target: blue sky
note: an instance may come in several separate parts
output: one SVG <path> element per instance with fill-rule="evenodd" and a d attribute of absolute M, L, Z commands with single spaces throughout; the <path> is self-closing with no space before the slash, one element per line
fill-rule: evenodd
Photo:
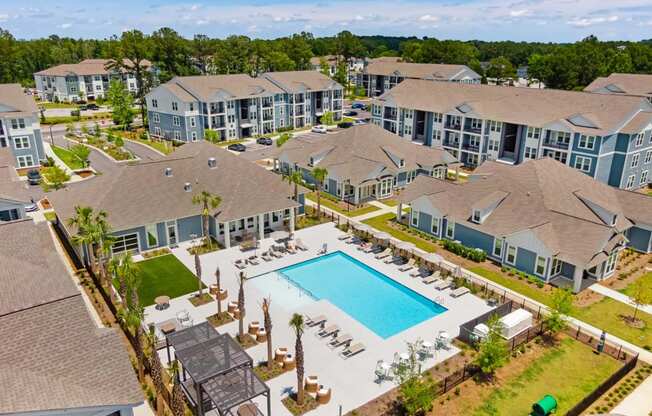
<path fill-rule="evenodd" d="M 592 33 L 604 40 L 638 40 L 652 37 L 652 0 L 398 0 L 390 1 L 368 0 L 315 0 L 310 2 L 295 0 L 234 0 L 230 1 L 112 0 L 95 1 L 63 0 L 0 0 L 0 27 L 10 30 L 17 38 L 35 38 L 52 34 L 88 38 L 101 38 L 120 33 L 124 30 L 137 28 L 148 33 L 162 26 L 168 26 L 189 37 L 199 32 L 214 37 L 223 37 L 230 34 L 242 34 L 252 37 L 271 38 L 307 30 L 318 36 L 334 34 L 345 29 L 357 34 L 411 35 L 436 37 L 442 39 L 463 39 L 546 41 L 576 41 Z"/>

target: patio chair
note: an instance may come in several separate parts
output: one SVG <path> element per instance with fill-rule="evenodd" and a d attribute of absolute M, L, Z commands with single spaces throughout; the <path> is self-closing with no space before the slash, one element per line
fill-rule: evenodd
<path fill-rule="evenodd" d="M 269 255 L 268 253 L 263 253 L 261 256 L 262 259 L 267 262 L 272 261 L 272 259 Z"/>
<path fill-rule="evenodd" d="M 348 233 L 340 236 L 338 236 L 338 240 L 343 241 L 344 241 L 348 240 L 352 238 L 352 235 Z"/>
<path fill-rule="evenodd" d="M 326 337 L 335 335 L 340 330 L 339 326 L 335 324 L 332 324 L 320 330 L 316 335 L 317 336 L 321 338 L 326 338 Z"/>
<path fill-rule="evenodd" d="M 409 276 L 415 278 L 419 277 L 424 278 L 429 276 L 433 273 L 431 271 L 425 268 L 422 267 L 417 269 L 410 272 Z"/>
<path fill-rule="evenodd" d="M 353 236 L 353 237 L 347 240 L 346 241 L 347 244 L 351 244 L 358 245 L 362 243 L 364 241 L 357 236 Z"/>
<path fill-rule="evenodd" d="M 439 275 L 434 274 L 432 275 L 427 277 L 421 280 L 425 284 L 431 284 L 441 280 Z"/>
<path fill-rule="evenodd" d="M 287 241 L 285 244 L 285 248 L 289 254 L 295 254 L 297 253 L 297 249 L 295 245 L 294 241 Z"/>
<path fill-rule="evenodd" d="M 393 256 L 386 258 L 384 261 L 385 264 L 398 264 L 402 259 L 402 257 L 398 256 Z"/>
<path fill-rule="evenodd" d="M 357 343 L 348 347 L 343 351 L 339 354 L 343 357 L 341 358 L 347 359 L 364 351 L 367 348 L 361 343 Z"/>
<path fill-rule="evenodd" d="M 462 296 L 470 292 L 470 289 L 467 287 L 462 286 L 452 291 L 450 294 L 452 297 L 457 298 Z"/>
<path fill-rule="evenodd" d="M 328 248 L 327 243 L 323 243 L 322 247 L 318 252 L 318 254 L 326 254 L 328 252 Z"/>
<path fill-rule="evenodd" d="M 374 253 L 380 250 L 382 250 L 382 247 L 378 245 L 374 244 L 362 250 L 365 253 Z"/>
<path fill-rule="evenodd" d="M 357 249 L 361 251 L 364 251 L 372 247 L 373 246 L 372 243 L 368 242 L 364 242 L 358 246 Z"/>
<path fill-rule="evenodd" d="M 437 282 L 433 285 L 435 289 L 439 290 L 443 290 L 448 288 L 451 287 L 452 283 L 453 283 L 452 279 L 444 279 Z"/>
<path fill-rule="evenodd" d="M 316 326 L 320 324 L 324 324 L 327 320 L 326 316 L 324 315 L 317 315 L 319 316 L 309 317 L 311 316 L 306 316 L 306 325 L 310 327 L 312 327 Z"/>
<path fill-rule="evenodd" d="M 375 255 L 375 258 L 378 259 L 383 259 L 391 255 L 392 250 L 388 247 L 383 251 L 382 252 Z"/>
<path fill-rule="evenodd" d="M 301 239 L 296 239 L 295 244 L 296 248 L 303 251 L 308 251 L 308 247 L 303 243 Z"/>
<path fill-rule="evenodd" d="M 255 256 L 250 256 L 247 260 L 249 264 L 256 265 L 260 264 L 257 256 L 253 255 Z"/>
<path fill-rule="evenodd" d="M 277 258 L 282 258 L 283 256 L 283 254 L 282 253 L 275 250 L 271 248 L 270 249 L 268 253 L 271 256 Z"/>
<path fill-rule="evenodd" d="M 332 349 L 333 349 L 337 348 L 341 346 L 348 345 L 347 346 L 352 342 L 353 338 L 350 334 L 346 333 L 338 336 L 334 339 L 329 342 L 328 346 Z"/>
<path fill-rule="evenodd" d="M 399 271 L 404 272 L 413 269 L 415 265 L 415 260 L 414 258 L 410 258 L 407 263 L 403 265 L 398 268 Z"/>
<path fill-rule="evenodd" d="M 243 269 L 247 267 L 246 261 L 247 260 L 239 259 L 235 261 L 234 264 L 237 268 L 242 270 Z"/>

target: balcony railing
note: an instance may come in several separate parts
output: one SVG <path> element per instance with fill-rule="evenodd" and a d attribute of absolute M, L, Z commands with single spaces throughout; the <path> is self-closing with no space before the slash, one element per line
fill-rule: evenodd
<path fill-rule="evenodd" d="M 470 125 L 466 125 L 464 128 L 465 133 L 466 132 L 469 132 L 479 134 L 483 131 L 482 130 L 481 126 L 479 127 L 474 127 Z"/>
<path fill-rule="evenodd" d="M 570 147 L 568 143 L 559 142 L 555 141 L 544 140 L 543 145 L 544 146 L 558 149 L 562 149 L 566 150 Z"/>
<path fill-rule="evenodd" d="M 463 145 L 462 143 L 462 149 L 471 151 L 475 151 L 475 152 L 479 151 L 479 145 L 475 144 L 468 143 L 464 143 Z"/>
<path fill-rule="evenodd" d="M 459 141 L 444 140 L 443 142 L 443 146 L 445 146 L 457 148 L 459 147 Z"/>
<path fill-rule="evenodd" d="M 449 129 L 460 130 L 461 126 L 461 124 L 460 123 L 456 123 L 446 122 L 445 124 L 445 128 Z"/>

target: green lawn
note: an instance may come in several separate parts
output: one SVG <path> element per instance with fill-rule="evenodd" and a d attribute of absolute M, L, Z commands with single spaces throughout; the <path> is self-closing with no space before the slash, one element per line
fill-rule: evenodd
<path fill-rule="evenodd" d="M 395 219 L 396 217 L 394 213 L 388 213 L 364 220 L 363 223 L 371 226 L 381 231 L 387 232 L 387 233 L 400 240 L 411 242 L 415 244 L 419 248 L 427 252 L 435 252 L 438 247 L 434 242 L 428 241 L 425 240 L 416 236 L 389 226 L 387 222 Z"/>
<path fill-rule="evenodd" d="M 518 375 L 510 379 L 503 385 L 493 390 L 482 406 L 476 409 L 473 414 L 479 416 L 492 415 L 526 415 L 530 414 L 532 404 L 547 394 L 553 395 L 558 403 L 556 414 L 563 415 L 581 400 L 620 367 L 620 363 L 608 356 L 594 354 L 589 346 L 569 338 L 564 338 L 558 346 L 545 352 L 543 356 L 533 362 Z"/>
<path fill-rule="evenodd" d="M 36 104 L 40 107 L 44 107 L 46 109 L 75 109 L 79 107 L 79 105 L 74 103 L 69 103 L 61 102 L 57 103 L 51 102 L 39 102 Z"/>
<path fill-rule="evenodd" d="M 546 305 L 550 305 L 551 300 L 550 295 L 537 287 L 528 283 L 524 280 L 519 280 L 508 277 L 499 272 L 492 271 L 480 266 L 469 268 L 470 271 L 496 283 L 500 285 L 515 291 L 534 300 Z"/>
<path fill-rule="evenodd" d="M 193 273 L 187 268 L 172 254 L 169 254 L 136 263 L 141 276 L 141 282 L 138 292 L 140 301 L 142 306 L 146 306 L 154 304 L 154 300 L 157 296 L 166 295 L 172 299 L 198 290 L 198 284 L 197 279 Z"/>
<path fill-rule="evenodd" d="M 134 141 L 153 148 L 166 155 L 171 153 L 174 149 L 173 144 L 160 141 L 145 140 L 138 138 L 134 139 L 128 139 Z"/>
<path fill-rule="evenodd" d="M 57 146 L 51 146 L 53 151 L 71 170 L 80 169 L 84 167 L 81 160 L 71 152 L 64 148 Z"/>
<path fill-rule="evenodd" d="M 636 280 L 640 280 L 644 281 L 647 287 L 652 288 L 652 272 L 648 272 Z M 630 296 L 634 295 L 632 294 L 634 288 L 632 283 L 625 288 L 620 291 L 623 293 L 629 296 Z"/>
<path fill-rule="evenodd" d="M 353 209 L 349 211 L 343 209 L 335 202 L 324 196 L 324 193 L 322 193 L 320 202 L 323 207 L 326 207 L 341 214 L 349 217 L 353 217 L 361 215 L 379 210 L 379 208 L 375 206 L 371 205 L 367 205 L 363 207 L 357 209 Z M 310 193 L 306 195 L 306 198 L 316 203 L 317 202 L 317 198 L 315 193 Z"/>
<path fill-rule="evenodd" d="M 379 201 L 379 202 L 388 206 L 392 206 L 393 207 L 398 205 L 398 200 L 394 199 L 383 199 Z"/>

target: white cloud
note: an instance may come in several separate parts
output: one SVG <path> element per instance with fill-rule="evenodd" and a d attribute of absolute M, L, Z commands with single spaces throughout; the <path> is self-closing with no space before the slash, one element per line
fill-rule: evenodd
<path fill-rule="evenodd" d="M 196 21 L 196 25 L 200 26 L 205 25 L 211 22 L 207 19 L 201 19 Z"/>
<path fill-rule="evenodd" d="M 588 18 L 576 18 L 566 22 L 572 26 L 579 27 L 587 27 L 592 26 L 597 24 L 617 22 L 619 18 L 616 14 L 611 16 L 603 16 Z"/>
<path fill-rule="evenodd" d="M 419 18 L 420 21 L 425 22 L 435 22 L 439 21 L 439 18 L 440 17 L 429 14 L 425 14 L 420 17 Z"/>
<path fill-rule="evenodd" d="M 522 10 L 511 10 L 508 14 L 512 17 L 519 17 L 526 16 L 529 14 L 529 10 L 525 9 L 520 9 Z"/>
<path fill-rule="evenodd" d="M 9 15 L 7 14 L 0 14 L 0 22 L 5 22 L 9 19 Z"/>
<path fill-rule="evenodd" d="M 199 9 L 202 6 L 198 4 L 193 4 L 190 8 L 191 11 L 195 11 Z"/>
<path fill-rule="evenodd" d="M 354 18 L 354 20 L 359 21 L 363 21 L 364 19 L 364 17 L 360 15 L 356 15 Z"/>
<path fill-rule="evenodd" d="M 58 26 L 58 27 L 62 29 L 67 29 L 73 26 L 72 25 L 71 23 L 63 23 Z"/>

